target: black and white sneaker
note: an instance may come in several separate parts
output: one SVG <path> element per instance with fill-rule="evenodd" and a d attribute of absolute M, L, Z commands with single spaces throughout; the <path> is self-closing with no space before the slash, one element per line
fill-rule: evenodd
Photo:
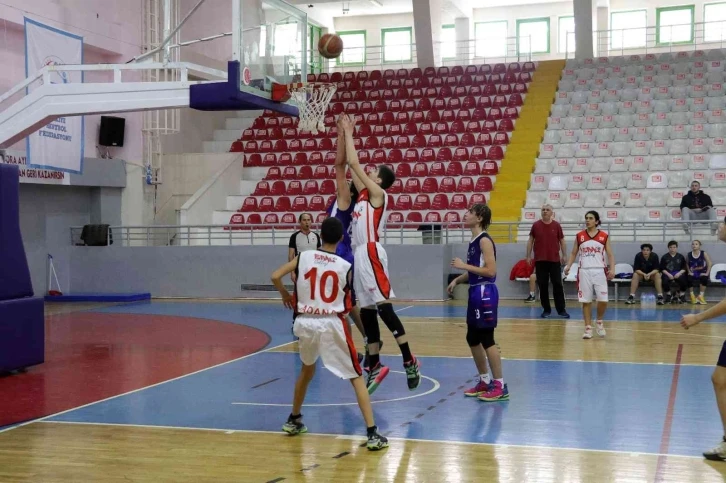
<path fill-rule="evenodd" d="M 665 303 L 664 298 L 662 294 L 661 294 L 657 296 L 657 305 L 664 305 Z"/>
<path fill-rule="evenodd" d="M 631 305 L 635 304 L 635 297 L 632 295 L 631 294 L 625 302 L 626 304 Z"/>
<path fill-rule="evenodd" d="M 724 437 L 722 442 L 721 442 L 715 447 L 709 450 L 704 452 L 703 455 L 706 459 L 714 461 L 726 461 L 726 437 Z"/>
<path fill-rule="evenodd" d="M 282 430 L 287 433 L 291 435 L 295 435 L 307 432 L 307 428 L 302 421 L 302 415 L 300 415 L 296 418 L 293 418 L 292 413 L 288 418 L 287 422 L 282 426 Z"/>
<path fill-rule="evenodd" d="M 375 425 L 372 432 L 369 431 L 366 445 L 368 450 L 373 451 L 377 451 L 385 448 L 389 446 L 387 438 L 379 434 Z"/>
<path fill-rule="evenodd" d="M 404 366 L 407 377 L 407 383 L 409 390 L 415 390 L 419 386 L 421 377 L 420 374 L 420 363 L 418 359 L 414 356 L 413 360 L 403 364 Z"/>
<path fill-rule="evenodd" d="M 526 302 L 524 303 L 534 303 L 536 300 L 535 296 L 530 294 L 524 301 Z"/>
<path fill-rule="evenodd" d="M 686 303 L 686 296 L 685 294 L 681 294 L 679 298 L 679 302 L 677 303 L 684 304 Z"/>

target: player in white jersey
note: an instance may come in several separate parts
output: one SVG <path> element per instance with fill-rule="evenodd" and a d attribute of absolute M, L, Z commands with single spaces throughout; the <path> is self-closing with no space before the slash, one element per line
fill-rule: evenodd
<path fill-rule="evenodd" d="M 318 357 L 322 358 L 324 366 L 337 376 L 351 381 L 367 427 L 367 446 L 369 450 L 378 450 L 388 446 L 388 440 L 377 432 L 369 396 L 345 314 L 351 309 L 350 287 L 351 279 L 351 264 L 335 254 L 337 245 L 343 238 L 343 224 L 336 218 L 327 218 L 321 225 L 322 249 L 303 252 L 294 259 L 276 270 L 272 275 L 272 281 L 280 293 L 285 306 L 294 310 L 295 315 L 294 332 L 298 339 L 298 347 L 303 366 L 295 386 L 292 411 L 282 430 L 292 435 L 308 432 L 300 413 L 308 386 L 314 375 Z M 290 273 L 295 273 L 296 277 L 294 298 L 284 287 L 282 279 Z"/>
<path fill-rule="evenodd" d="M 385 218 L 386 189 L 392 185 L 396 176 L 388 166 L 381 166 L 376 170 L 366 174 L 360 165 L 354 142 L 354 123 L 346 114 L 340 117 L 340 125 L 345 133 L 347 161 L 353 173 L 353 181 L 359 193 L 353 213 L 351 236 L 355 260 L 354 283 L 361 310 L 361 317 L 368 340 L 369 362 L 369 371 L 367 383 L 369 393 L 373 393 L 388 372 L 388 368 L 380 364 L 379 348 L 380 334 L 377 317 L 377 313 L 395 337 L 403 358 L 409 391 L 416 389 L 420 383 L 420 364 L 418 359 L 412 355 L 403 325 L 393 309 L 389 299 L 395 298 L 390 282 L 386 252 L 379 241 Z"/>
<path fill-rule="evenodd" d="M 585 327 L 583 339 L 592 339 L 591 308 L 594 292 L 597 302 L 597 314 L 596 327 L 599 337 L 605 337 L 606 333 L 603 322 L 603 318 L 608 304 L 608 281 L 614 277 L 614 269 L 615 263 L 614 256 L 607 233 L 599 230 L 600 220 L 599 214 L 595 211 L 588 211 L 585 216 L 586 229 L 576 234 L 576 241 L 564 271 L 567 276 L 572 266 L 579 254 L 579 265 L 577 277 L 578 289 L 578 299 L 582 304 Z"/>

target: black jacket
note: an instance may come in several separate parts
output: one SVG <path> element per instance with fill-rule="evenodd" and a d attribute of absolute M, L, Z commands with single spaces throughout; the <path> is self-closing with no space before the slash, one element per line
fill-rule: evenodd
<path fill-rule="evenodd" d="M 696 208 L 713 207 L 712 199 L 701 190 L 699 190 L 695 195 L 691 190 L 681 198 L 680 209 L 687 208 L 692 209 Z"/>

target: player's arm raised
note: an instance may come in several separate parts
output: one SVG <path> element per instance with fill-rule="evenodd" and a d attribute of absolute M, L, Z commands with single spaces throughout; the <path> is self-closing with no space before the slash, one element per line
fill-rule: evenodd
<path fill-rule="evenodd" d="M 271 274 L 271 279 L 272 283 L 282 296 L 282 301 L 284 306 L 290 309 L 293 309 L 293 302 L 292 297 L 283 284 L 281 279 L 286 275 L 296 271 L 298 264 L 299 257 L 295 257 L 294 259 L 281 266 Z"/>
<path fill-rule="evenodd" d="M 346 160 L 346 143 L 344 131 L 341 122 L 342 115 L 338 117 L 337 123 L 338 133 L 336 157 L 334 168 L 336 176 L 337 200 L 339 210 L 346 210 L 352 203 L 350 189 L 346 177 L 346 171 L 347 167 Z"/>
<path fill-rule="evenodd" d="M 357 189 L 360 191 L 367 188 L 369 195 L 369 200 L 373 206 L 380 206 L 384 200 L 384 190 L 368 176 L 366 174 L 360 164 L 354 143 L 353 134 L 355 125 L 347 115 L 342 117 L 341 121 L 344 127 L 346 143 L 346 153 L 349 165 L 355 176 L 353 179 Z"/>

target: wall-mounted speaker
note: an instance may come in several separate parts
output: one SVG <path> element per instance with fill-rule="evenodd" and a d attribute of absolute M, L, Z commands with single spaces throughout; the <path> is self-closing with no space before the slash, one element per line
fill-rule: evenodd
<path fill-rule="evenodd" d="M 125 127 L 125 118 L 106 116 L 101 116 L 101 120 L 99 134 L 99 139 L 98 144 L 102 146 L 109 146 L 122 147 L 124 143 Z"/>

